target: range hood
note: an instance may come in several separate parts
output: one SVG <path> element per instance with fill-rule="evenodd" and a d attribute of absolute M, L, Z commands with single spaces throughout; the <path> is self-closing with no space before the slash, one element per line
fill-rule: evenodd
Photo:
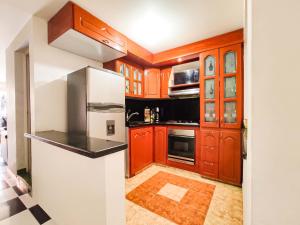
<path fill-rule="evenodd" d="M 172 71 L 169 80 L 169 86 L 168 93 L 170 97 L 178 97 L 182 98 L 187 97 L 199 97 L 200 88 L 199 87 L 199 64 L 198 60 L 193 62 L 177 65 L 172 67 Z"/>

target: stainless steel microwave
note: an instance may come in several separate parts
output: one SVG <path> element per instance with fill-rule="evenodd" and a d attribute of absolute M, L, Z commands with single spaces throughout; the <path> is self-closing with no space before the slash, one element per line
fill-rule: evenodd
<path fill-rule="evenodd" d="M 172 71 L 169 82 L 169 96 L 172 97 L 198 95 L 199 97 L 199 61 L 194 61 L 196 62 L 192 62 L 179 65 L 173 66 Z"/>

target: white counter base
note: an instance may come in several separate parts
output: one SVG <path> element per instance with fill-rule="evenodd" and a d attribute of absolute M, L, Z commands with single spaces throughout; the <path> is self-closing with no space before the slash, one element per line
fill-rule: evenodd
<path fill-rule="evenodd" d="M 40 204 L 54 221 L 61 225 L 125 225 L 125 190 L 124 151 L 117 152 L 100 158 L 93 159 L 71 152 L 62 149 L 40 141 L 32 139 L 32 198 Z"/>

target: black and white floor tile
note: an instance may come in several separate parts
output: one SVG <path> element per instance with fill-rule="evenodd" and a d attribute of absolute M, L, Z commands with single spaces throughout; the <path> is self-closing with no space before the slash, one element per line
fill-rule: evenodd
<path fill-rule="evenodd" d="M 56 225 L 46 212 L 36 203 L 26 191 L 23 191 L 18 187 L 16 179 L 10 176 L 6 171 L 6 166 L 0 163 L 0 225 L 41 225 L 39 224 L 48 225 Z"/>

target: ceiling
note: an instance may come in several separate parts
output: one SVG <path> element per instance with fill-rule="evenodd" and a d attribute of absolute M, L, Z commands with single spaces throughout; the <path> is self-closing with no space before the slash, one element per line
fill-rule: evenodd
<path fill-rule="evenodd" d="M 162 51 L 234 30 L 243 27 L 243 8 L 244 0 L 138 0 L 91 0 L 87 1 L 81 0 L 75 0 L 73 1 L 92 13 L 137 43 L 154 53 Z M 52 17 L 58 9 L 62 7 L 68 0 L 28 0 L 24 1 L 16 0 L 0 0 L 0 50 L 7 46 L 32 15 L 36 15 L 48 19 Z"/>

